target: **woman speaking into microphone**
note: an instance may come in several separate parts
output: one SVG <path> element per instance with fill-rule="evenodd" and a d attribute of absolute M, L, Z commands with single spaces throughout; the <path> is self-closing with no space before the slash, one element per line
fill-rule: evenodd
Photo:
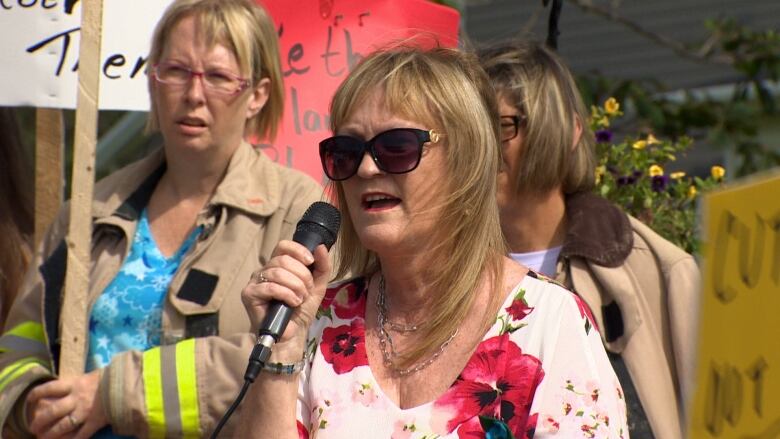
<path fill-rule="evenodd" d="M 74 310 L 59 310 L 66 259 L 67 208 L 63 210 L 38 251 L 0 338 L 0 426 L 21 437 L 30 434 L 46 439 L 64 437 L 201 437 L 209 433 L 240 387 L 246 351 L 254 342 L 239 294 L 250 275 L 268 260 L 279 239 L 290 238 L 305 208 L 321 197 L 322 189 L 312 178 L 271 161 L 244 140 L 248 137 L 272 139 L 281 118 L 284 94 L 276 30 L 270 16 L 253 0 L 177 0 L 170 3 L 155 29 L 149 57 L 148 86 L 151 104 L 148 127 L 161 133 L 164 146 L 150 155 L 97 183 L 93 208 L 91 264 L 83 269 L 90 281 L 86 308 Z M 86 340 L 86 371 L 64 378 L 59 371 L 60 323 L 76 315 L 89 323 L 78 340 Z"/>
<path fill-rule="evenodd" d="M 495 196 L 500 157 L 498 117 L 494 92 L 474 57 L 452 49 L 394 48 L 369 55 L 352 71 L 333 98 L 331 109 L 333 136 L 320 142 L 320 157 L 342 215 L 335 260 L 337 276 L 354 275 L 352 279 L 327 286 L 332 267 L 323 245 L 311 252 L 293 241 L 281 241 L 270 259 L 243 291 L 243 301 L 255 331 L 264 319 L 271 301 L 281 301 L 294 308 L 290 323 L 273 348 L 270 358 L 247 395 L 237 429 L 239 437 L 271 438 L 462 437 L 529 437 L 533 435 L 619 437 L 627 432 L 622 392 L 586 308 L 568 291 L 507 258 Z"/>

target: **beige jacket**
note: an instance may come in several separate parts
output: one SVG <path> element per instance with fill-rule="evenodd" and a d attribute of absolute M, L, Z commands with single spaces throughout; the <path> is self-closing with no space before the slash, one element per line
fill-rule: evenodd
<path fill-rule="evenodd" d="M 627 215 L 606 200 L 590 193 L 570 195 L 566 201 L 568 231 L 558 264 L 557 280 L 576 291 L 592 309 L 607 350 L 621 357 L 613 357 L 613 364 L 627 394 L 629 425 L 636 437 L 647 437 L 647 427 L 642 429 L 641 411 L 632 411 L 627 378 L 632 382 L 654 436 L 661 439 L 682 439 L 684 399 L 690 394 L 694 366 L 700 282 L 699 270 L 693 257 L 664 239 L 638 220 Z M 628 373 L 621 374 L 621 358 Z"/>
<path fill-rule="evenodd" d="M 131 351 L 118 355 L 104 371 L 99 391 L 115 433 L 140 437 L 202 437 L 210 432 L 239 391 L 254 336 L 248 333 L 250 324 L 240 299 L 240 293 L 252 273 L 269 259 L 277 241 L 292 238 L 297 222 L 310 204 L 322 198 L 322 189 L 312 178 L 276 164 L 244 142 L 231 158 L 226 174 L 197 220 L 203 231 L 181 263 L 169 286 L 162 317 L 162 347 L 143 352 Z M 33 382 L 56 376 L 59 348 L 59 332 L 62 319 L 59 302 L 65 273 L 65 248 L 63 238 L 67 231 L 68 211 L 66 206 L 48 233 L 32 264 L 0 340 L 0 422 L 18 430 L 21 404 L 15 404 Z M 138 219 L 164 169 L 162 150 L 103 179 L 96 187 L 93 208 L 92 262 L 90 273 L 89 309 L 117 273 L 128 253 Z M 229 436 L 232 427 L 229 423 L 224 433 Z"/>

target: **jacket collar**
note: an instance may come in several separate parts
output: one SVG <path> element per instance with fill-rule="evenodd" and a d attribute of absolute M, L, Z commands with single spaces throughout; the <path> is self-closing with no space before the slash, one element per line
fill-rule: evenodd
<path fill-rule="evenodd" d="M 273 167 L 273 162 L 246 142 L 242 142 L 229 161 L 224 177 L 217 187 L 206 209 L 216 205 L 221 205 L 241 210 L 250 215 L 269 216 L 277 209 L 280 203 L 280 176 Z M 145 158 L 107 177 L 96 187 L 93 205 L 93 217 L 100 219 L 114 214 L 129 220 L 136 220 L 148 202 L 155 187 L 166 168 L 164 150 L 160 148 Z"/>
<path fill-rule="evenodd" d="M 565 202 L 568 228 L 561 252 L 561 257 L 581 257 L 598 265 L 608 267 L 615 267 L 621 265 L 628 256 L 633 246 L 633 232 L 627 215 L 613 204 L 605 199 L 589 192 L 580 192 L 566 196 Z"/>

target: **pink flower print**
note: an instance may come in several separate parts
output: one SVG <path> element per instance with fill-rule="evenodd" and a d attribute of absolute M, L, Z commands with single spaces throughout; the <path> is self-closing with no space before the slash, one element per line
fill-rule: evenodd
<path fill-rule="evenodd" d="M 338 391 L 333 389 L 321 389 L 323 390 L 314 397 L 316 402 L 311 413 L 311 426 L 312 437 L 316 437 L 315 432 L 320 429 L 324 429 L 333 424 L 339 425 L 342 423 L 343 411 L 339 409 L 342 404 Z"/>
<path fill-rule="evenodd" d="M 560 423 L 552 416 L 548 415 L 548 416 L 543 417 L 542 424 L 543 429 L 544 428 L 545 432 L 556 433 L 560 430 Z"/>
<path fill-rule="evenodd" d="M 596 429 L 595 426 L 591 426 L 586 424 L 582 424 L 581 429 L 583 433 L 584 437 L 589 438 L 591 439 L 595 437 L 596 433 Z"/>
<path fill-rule="evenodd" d="M 300 421 L 296 421 L 298 434 L 299 439 L 309 439 L 309 433 Z"/>
<path fill-rule="evenodd" d="M 579 311 L 582 318 L 586 319 L 586 326 L 585 324 L 586 333 L 588 333 L 591 326 L 595 328 L 599 331 L 598 325 L 597 325 L 589 306 L 577 295 L 573 293 L 573 296 L 578 306 Z"/>
<path fill-rule="evenodd" d="M 414 418 L 408 419 L 400 419 L 395 422 L 393 432 L 390 439 L 410 439 L 416 430 Z"/>
<path fill-rule="evenodd" d="M 378 395 L 374 390 L 370 383 L 365 383 L 355 382 L 352 395 L 352 399 L 356 402 L 358 402 L 367 407 L 375 403 L 378 399 Z"/>
<path fill-rule="evenodd" d="M 434 403 L 434 409 L 446 418 L 444 429 L 448 434 L 458 428 L 458 434 L 462 439 L 478 431 L 484 436 L 479 420 L 479 416 L 489 417 L 505 422 L 515 437 L 523 437 L 529 417 L 530 407 L 536 390 L 544 375 L 540 360 L 530 355 L 522 353 L 521 349 L 506 334 L 483 341 L 479 346 L 452 387 Z"/>
<path fill-rule="evenodd" d="M 320 313 L 326 313 L 329 306 L 337 317 L 347 320 L 357 317 L 363 318 L 365 313 L 365 308 L 367 291 L 365 279 L 361 277 L 354 280 L 336 285 L 328 289 L 320 305 Z"/>
<path fill-rule="evenodd" d="M 343 374 L 348 372 L 356 367 L 368 365 L 368 360 L 365 349 L 365 329 L 363 320 L 357 319 L 351 321 L 349 325 L 343 325 L 335 328 L 331 327 L 326 327 L 323 331 L 322 339 L 320 345 L 320 349 L 326 362 L 333 366 L 334 371 L 338 374 Z"/>
<path fill-rule="evenodd" d="M 586 384 L 586 393 L 588 397 L 584 398 L 586 406 L 590 406 L 598 403 L 600 389 L 599 391 L 598 382 L 594 381 L 588 381 Z"/>
<path fill-rule="evenodd" d="M 509 307 L 505 308 L 505 310 L 512 319 L 517 320 L 522 320 L 532 312 L 534 308 L 529 306 L 527 302 L 524 297 L 525 291 L 524 289 L 521 289 L 514 298 L 512 302 Z"/>

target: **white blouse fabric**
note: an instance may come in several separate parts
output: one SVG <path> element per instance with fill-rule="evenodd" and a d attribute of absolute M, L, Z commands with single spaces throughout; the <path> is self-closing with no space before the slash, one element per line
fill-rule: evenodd
<path fill-rule="evenodd" d="M 302 374 L 297 409 L 299 437 L 304 438 L 382 438 L 405 439 L 460 438 L 544 438 L 552 436 L 570 438 L 628 438 L 625 406 L 620 385 L 611 367 L 587 306 L 572 293 L 539 274 L 530 271 L 506 299 L 495 322 L 451 387 L 434 401 L 410 409 L 401 409 L 385 395 L 372 374 L 365 351 L 365 316 L 367 289 L 366 278 L 358 278 L 329 287 L 316 320 L 311 329 L 308 350 L 311 360 Z"/>

